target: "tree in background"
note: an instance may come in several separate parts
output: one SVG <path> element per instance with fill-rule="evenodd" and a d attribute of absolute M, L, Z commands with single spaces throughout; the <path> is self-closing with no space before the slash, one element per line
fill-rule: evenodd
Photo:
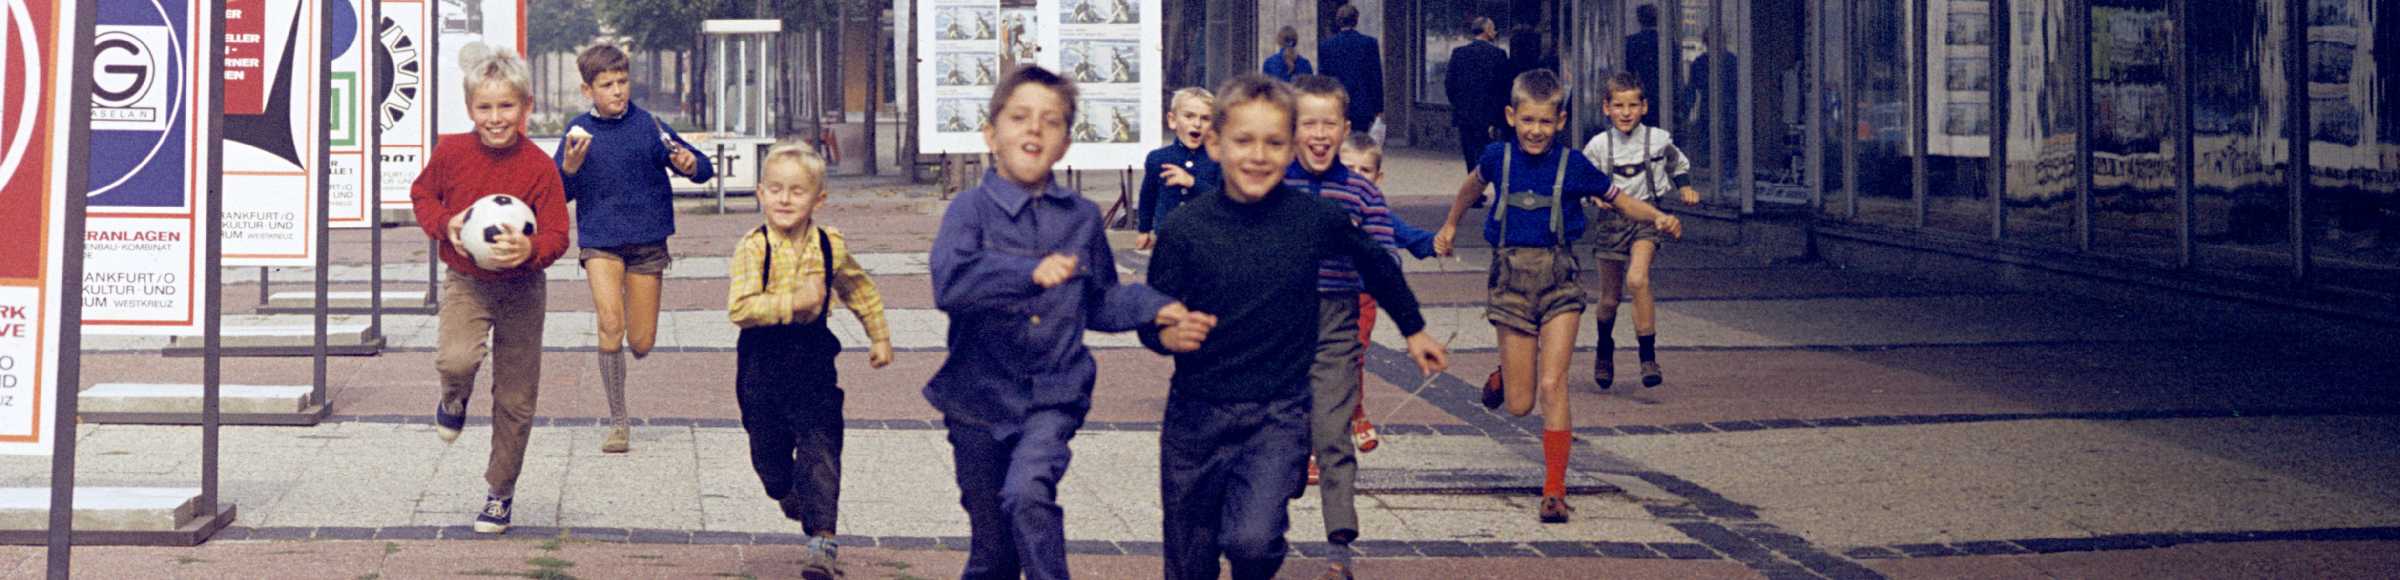
<path fill-rule="evenodd" d="M 553 79 L 561 72 L 553 69 L 558 66 L 550 57 L 562 53 L 570 55 L 601 35 L 600 22 L 592 0 L 529 0 L 527 8 L 529 18 L 525 24 L 530 59 L 535 70 L 534 87 L 536 94 L 549 101 L 536 108 L 541 111 L 562 112 L 578 110 L 576 99 L 568 98 L 562 103 L 560 93 L 573 94 L 580 81 L 579 71 L 563 71 L 576 80 L 575 86 L 558 87 Z"/>

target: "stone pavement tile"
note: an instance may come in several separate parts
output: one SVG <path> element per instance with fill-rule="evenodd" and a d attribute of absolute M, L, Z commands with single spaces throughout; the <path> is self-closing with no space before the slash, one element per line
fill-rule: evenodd
<path fill-rule="evenodd" d="M 2213 578 L 2390 577 L 2400 573 L 2400 546 L 2392 542 L 2260 542 L 2246 543 L 2183 545 L 2164 549 L 2107 551 L 1997 557 L 1987 560 L 2012 560 L 2047 577 L 2086 578 L 2188 578 L 2202 575 Z"/>
<path fill-rule="evenodd" d="M 1570 496 L 1577 513 L 1570 522 L 1563 524 L 1539 524 L 1536 519 L 1538 498 L 1507 496 L 1376 495 L 1361 498 L 1361 510 L 1387 511 L 1402 522 L 1410 534 L 1407 539 L 1442 539 L 1466 541 L 1581 541 L 1660 542 L 1687 540 L 1684 535 L 1659 522 L 1639 505 L 1620 496 Z"/>
<path fill-rule="evenodd" d="M 533 540 L 505 539 L 474 541 L 416 540 L 412 541 L 380 541 L 371 543 L 389 553 L 379 572 L 382 578 L 444 578 L 521 573 L 538 569 L 526 562 L 536 557 L 538 542 Z M 368 572 L 362 571 L 348 576 L 355 578 Z"/>
<path fill-rule="evenodd" d="M 1897 580 L 1919 580 L 1983 578 L 1998 579 L 2016 578 L 2029 579 L 2044 579 L 2056 577 L 2030 565 L 2023 557 L 2007 556 L 1962 556 L 1958 557 L 1870 560 L 1861 563 L 1868 568 Z"/>
<path fill-rule="evenodd" d="M 182 567 L 193 563 L 194 557 L 187 548 L 77 546 L 73 552 L 70 568 L 72 576 L 94 578 L 145 578 L 172 577 Z M 11 577 L 44 578 L 47 565 L 47 558 L 39 553 L 26 560 L 12 572 Z"/>
<path fill-rule="evenodd" d="M 548 558 L 552 568 L 562 568 L 564 573 L 583 578 L 694 578 L 739 576 L 747 556 L 763 548 L 743 545 L 679 545 L 603 543 L 580 541 L 539 542 L 532 545 L 528 564 Z"/>
<path fill-rule="evenodd" d="M 226 542 L 221 544 L 213 543 L 199 548 L 183 549 L 183 554 L 178 555 L 172 573 L 176 578 L 259 578 L 263 573 L 288 578 L 354 578 L 381 568 L 386 558 L 386 547 L 372 542 Z"/>
<path fill-rule="evenodd" d="M 1739 563 L 1727 561 L 1684 561 L 1595 558 L 1542 559 L 1520 558 L 1440 559 L 1408 558 L 1388 559 L 1366 558 L 1357 561 L 1356 576 L 1364 578 L 1740 578 L 1757 578 L 1761 576 Z M 1322 561 L 1305 559 L 1287 560 L 1278 578 L 1312 578 L 1326 566 Z"/>

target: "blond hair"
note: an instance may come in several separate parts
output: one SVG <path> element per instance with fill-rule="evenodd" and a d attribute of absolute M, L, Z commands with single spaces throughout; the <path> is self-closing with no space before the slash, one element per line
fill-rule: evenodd
<path fill-rule="evenodd" d="M 1518 75 L 1512 84 L 1511 99 L 1511 107 L 1523 107 L 1529 104 L 1547 104 L 1555 107 L 1563 103 L 1565 96 L 1565 87 L 1556 73 L 1547 69 L 1535 69 Z"/>
<path fill-rule="evenodd" d="M 1198 100 L 1209 106 L 1213 109 L 1215 100 L 1214 94 L 1206 88 L 1198 87 L 1187 87 L 1178 90 L 1172 94 L 1170 102 L 1170 112 L 1176 109 L 1180 109 L 1187 101 Z"/>
<path fill-rule="evenodd" d="M 1368 133 L 1359 132 L 1351 134 L 1343 143 L 1341 148 L 1345 151 L 1352 151 L 1373 159 L 1372 166 L 1380 169 L 1383 159 L 1383 150 L 1379 142 Z"/>
<path fill-rule="evenodd" d="M 826 170 L 826 162 L 813 145 L 804 140 L 791 138 L 786 138 L 771 146 L 762 161 L 761 168 L 774 163 L 788 162 L 797 164 L 805 178 L 821 186 Z"/>
<path fill-rule="evenodd" d="M 522 100 L 531 101 L 533 93 L 530 86 L 530 74 L 525 61 L 514 50 L 489 43 L 471 42 L 462 47 L 458 56 L 464 94 L 471 96 L 477 89 L 489 83 L 499 83 L 516 92 Z"/>

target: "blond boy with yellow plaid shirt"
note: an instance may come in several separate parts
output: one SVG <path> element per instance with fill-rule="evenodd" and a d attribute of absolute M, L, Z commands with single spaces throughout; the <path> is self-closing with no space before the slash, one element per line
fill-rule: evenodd
<path fill-rule="evenodd" d="M 844 392 L 838 386 L 834 359 L 842 347 L 827 325 L 831 301 L 837 297 L 860 319 L 871 342 L 869 365 L 880 369 L 892 362 L 892 346 L 877 287 L 848 250 L 839 231 L 812 222 L 813 213 L 823 200 L 824 161 L 807 144 L 786 142 L 769 149 L 758 188 L 767 223 L 742 238 L 730 266 L 729 317 L 741 330 L 737 346 L 737 398 L 750 443 L 752 462 L 767 495 L 776 500 L 787 518 L 799 521 L 810 538 L 803 578 L 836 578 L 834 537 L 840 484 Z"/>

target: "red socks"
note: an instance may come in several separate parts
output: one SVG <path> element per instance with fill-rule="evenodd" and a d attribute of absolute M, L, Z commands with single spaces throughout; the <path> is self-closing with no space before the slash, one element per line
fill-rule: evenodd
<path fill-rule="evenodd" d="M 1571 431 L 1559 430 L 1544 430 L 1543 435 L 1543 445 L 1545 469 L 1545 476 L 1542 495 L 1546 497 L 1563 497 L 1565 493 L 1565 476 L 1570 457 L 1573 437 Z"/>

